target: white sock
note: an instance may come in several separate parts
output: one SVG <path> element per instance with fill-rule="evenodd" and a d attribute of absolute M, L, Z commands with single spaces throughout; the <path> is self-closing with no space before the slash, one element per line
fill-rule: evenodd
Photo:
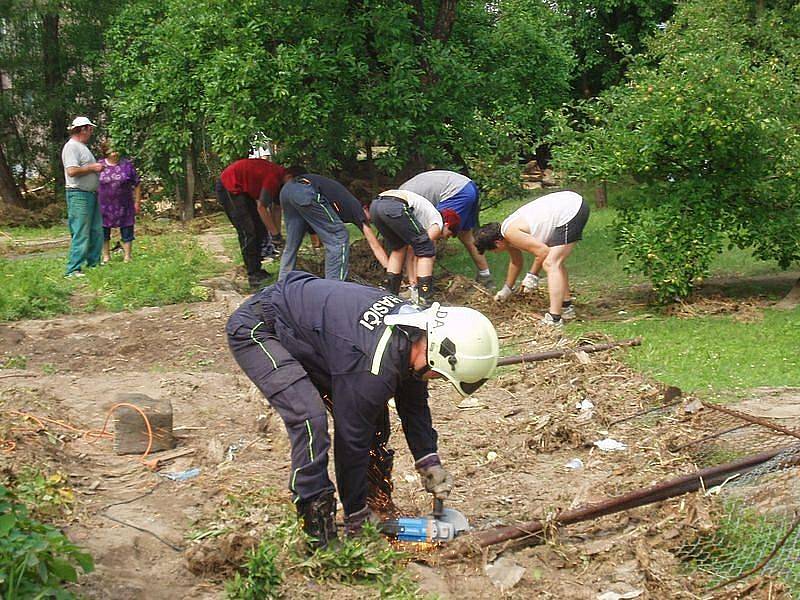
<path fill-rule="evenodd" d="M 488 268 L 486 269 L 479 270 L 479 275 L 482 276 L 487 276 L 491 274 L 489 269 Z"/>

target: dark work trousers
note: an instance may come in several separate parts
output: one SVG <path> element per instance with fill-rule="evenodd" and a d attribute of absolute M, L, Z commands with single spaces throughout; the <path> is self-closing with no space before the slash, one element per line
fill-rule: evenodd
<path fill-rule="evenodd" d="M 267 231 L 256 208 L 256 201 L 245 195 L 232 195 L 225 188 L 220 180 L 216 185 L 216 192 L 218 200 L 237 232 L 242 255 L 247 273 L 249 278 L 259 278 L 262 272 L 261 263 L 262 258 L 261 253 L 262 245 L 268 236 Z"/>
<path fill-rule="evenodd" d="M 327 199 L 323 196 L 306 180 L 298 178 L 285 184 L 281 191 L 280 198 L 287 233 L 285 246 L 283 251 L 278 279 L 282 279 L 295 268 L 297 253 L 309 225 L 319 237 L 325 248 L 325 279 L 346 280 L 348 273 L 349 251 L 349 235 L 346 227 Z"/>
<path fill-rule="evenodd" d="M 230 318 L 227 329 L 229 346 L 237 363 L 267 399 L 269 403 L 279 414 L 284 422 L 291 444 L 291 471 L 289 485 L 295 503 L 304 503 L 334 489 L 327 472 L 330 437 L 328 432 L 326 408 L 319 393 L 301 364 L 294 359 L 276 337 L 273 326 L 260 321 L 255 322 L 238 312 Z"/>
<path fill-rule="evenodd" d="M 291 471 L 289 486 L 295 503 L 304 503 L 334 489 L 327 472 L 330 438 L 327 425 L 326 408 L 331 411 L 332 401 L 326 394 L 322 396 L 301 364 L 292 357 L 276 336 L 273 323 L 258 320 L 244 304 L 230 319 L 226 328 L 229 346 L 237 363 L 259 389 L 284 422 L 291 444 Z M 394 451 L 387 448 L 391 430 L 388 405 L 377 417 L 367 476 L 373 487 L 391 495 L 391 475 Z M 364 506 L 352 506 L 349 498 L 341 498 L 348 514 L 356 512 Z M 338 479 L 340 465 L 336 465 Z"/>

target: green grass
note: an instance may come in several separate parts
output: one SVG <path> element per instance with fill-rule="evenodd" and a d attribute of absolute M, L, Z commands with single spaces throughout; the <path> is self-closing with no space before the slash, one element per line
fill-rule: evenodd
<path fill-rule="evenodd" d="M 201 280 L 220 271 L 222 267 L 206 254 L 191 235 L 172 233 L 168 235 L 138 238 L 134 244 L 134 261 L 125 265 L 118 255 L 114 255 L 109 265 L 85 270 L 86 277 L 77 279 L 64 279 L 66 251 L 59 252 L 57 256 L 0 259 L 0 280 L 3 292 L 0 296 L 0 320 L 6 321 L 28 318 L 44 318 L 69 312 L 103 310 L 116 311 L 207 299 L 210 291 L 198 284 Z"/>
<path fill-rule="evenodd" d="M 669 384 L 693 391 L 713 391 L 775 385 L 800 385 L 800 354 L 796 350 L 800 332 L 800 311 L 783 312 L 764 310 L 764 320 L 747 323 L 720 316 L 703 316 L 684 318 L 668 316 L 659 307 L 643 305 L 648 297 L 641 287 L 635 294 L 630 287 L 646 283 L 645 277 L 625 273 L 615 251 L 613 224 L 616 212 L 613 206 L 619 190 L 611 190 L 609 200 L 612 207 L 603 210 L 593 209 L 582 240 L 576 247 L 568 263 L 572 289 L 578 294 L 579 304 L 590 304 L 613 296 L 612 322 L 596 319 L 570 325 L 566 331 L 572 336 L 592 331 L 600 331 L 616 338 L 643 336 L 643 345 L 626 353 L 626 360 L 633 366 Z M 745 278 L 781 272 L 775 264 L 756 260 L 748 250 L 726 249 L 712 262 L 712 276 L 741 278 L 720 288 L 720 293 L 734 297 L 765 296 L 775 298 L 786 291 L 780 286 L 749 281 Z M 476 271 L 472 261 L 456 240 L 450 240 L 446 255 L 438 262 L 450 271 L 472 277 Z M 481 222 L 501 221 L 523 202 L 506 202 L 481 213 Z M 504 253 L 488 253 L 487 257 L 497 282 L 501 281 L 506 271 L 508 256 Z M 626 309 L 629 322 L 618 322 L 617 309 Z M 579 189 L 591 200 L 594 194 Z M 537 190 L 529 199 L 542 195 Z M 532 261 L 527 256 L 526 269 Z"/>
<path fill-rule="evenodd" d="M 626 353 L 626 360 L 633 366 L 664 382 L 690 391 L 736 389 L 778 385 L 800 386 L 800 355 L 797 351 L 797 343 L 800 338 L 800 309 L 781 311 L 768 309 L 763 312 L 763 320 L 752 322 L 740 322 L 729 316 L 711 316 L 688 318 L 658 316 L 623 322 L 586 322 L 570 325 L 570 332 L 577 334 L 599 330 L 616 338 L 643 336 L 643 345 Z"/>

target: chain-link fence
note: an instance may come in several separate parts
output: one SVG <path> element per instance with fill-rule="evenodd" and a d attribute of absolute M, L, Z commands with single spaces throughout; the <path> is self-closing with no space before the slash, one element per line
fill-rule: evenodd
<path fill-rule="evenodd" d="M 718 493 L 720 500 L 720 510 L 713 533 L 698 537 L 678 550 L 677 554 L 692 567 L 708 575 L 712 587 L 738 578 L 744 579 L 752 575 L 768 576 L 781 584 L 792 597 L 800 599 L 800 528 L 798 518 L 800 507 L 800 444 L 795 444 L 769 461 L 742 476 L 733 478 L 709 493 Z M 784 442 L 793 438 L 783 436 Z"/>

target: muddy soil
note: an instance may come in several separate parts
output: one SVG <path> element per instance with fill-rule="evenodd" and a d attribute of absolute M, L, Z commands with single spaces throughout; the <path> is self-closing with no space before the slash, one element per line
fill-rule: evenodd
<path fill-rule="evenodd" d="M 66 474 L 78 500 L 64 530 L 94 555 L 98 570 L 82 579 L 80 594 L 96 599 L 222 598 L 223 583 L 261 533 L 280 519 L 288 504 L 288 445 L 282 425 L 230 357 L 223 332 L 226 319 L 241 298 L 229 281 L 213 301 L 111 314 L 78 315 L 0 325 L 1 358 L 25 357 L 25 368 L 0 371 L 0 405 L 6 422 L 20 429 L 0 428 L 0 436 L 16 442 L 15 450 L 1 453 L 2 466 L 14 471 L 31 462 Z M 540 518 L 695 470 L 692 452 L 670 452 L 670 447 L 705 434 L 694 413 L 684 410 L 691 398 L 664 411 L 618 422 L 664 402 L 664 389 L 623 365 L 614 353 L 570 357 L 522 367 L 506 367 L 467 403 L 441 382 L 431 384 L 431 406 L 443 457 L 457 484 L 448 504 L 462 511 L 477 530 Z M 423 589 L 444 598 L 596 598 L 607 591 L 639 598 L 697 598 L 703 581 L 684 570 L 671 552 L 693 533 L 711 528 L 708 499 L 692 496 L 557 530 L 551 527 L 543 544 L 502 546 L 459 561 L 442 561 L 434 551 L 409 565 Z M 171 401 L 179 447 L 192 451 L 151 471 L 137 456 L 115 456 L 110 439 L 82 435 L 84 431 L 101 429 L 118 392 L 138 392 Z M 465 301 L 485 310 L 497 325 L 502 344 L 515 352 L 533 352 L 566 344 L 558 335 L 538 327 L 535 308 L 524 302 L 498 307 L 469 280 L 458 278 L 441 286 L 447 301 Z M 393 414 L 393 444 L 396 449 L 395 501 L 407 515 L 429 513 L 429 496 L 421 489 L 397 419 Z M 513 589 L 500 590 L 486 574 L 485 567 L 501 554 L 525 570 Z M 231 510 L 236 498 L 255 496 L 262 505 L 230 530 L 211 535 L 221 511 Z M 297 588 L 314 597 L 374 597 L 372 588 L 344 589 L 341 585 L 301 582 Z M 626 445 L 619 451 L 600 451 L 593 443 L 610 437 Z M 222 231 L 203 234 L 208 248 L 220 255 Z M 174 482 L 163 475 L 197 467 L 199 476 Z M 38 429 L 18 413 L 53 419 Z M 360 277 L 372 281 L 378 271 L 357 267 Z M 762 597 L 758 586 L 751 597 Z"/>

